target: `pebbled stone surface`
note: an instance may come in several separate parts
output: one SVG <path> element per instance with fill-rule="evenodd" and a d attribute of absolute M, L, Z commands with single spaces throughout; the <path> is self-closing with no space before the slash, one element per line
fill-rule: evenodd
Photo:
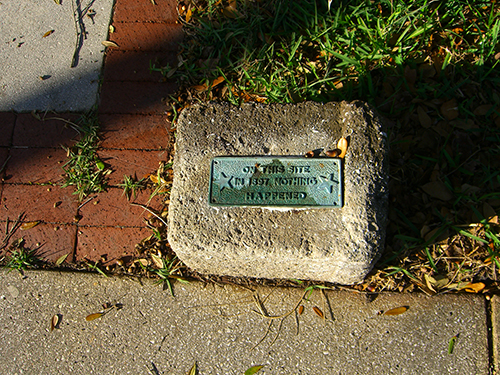
<path fill-rule="evenodd" d="M 169 210 L 169 242 L 173 250 L 186 265 L 202 273 L 263 278 L 291 278 L 317 280 L 348 284 L 362 281 L 380 255 L 384 247 L 387 212 L 387 184 L 386 137 L 380 121 L 369 107 L 362 103 L 305 103 L 294 105 L 267 105 L 248 104 L 237 107 L 226 104 L 199 105 L 182 112 L 177 127 L 177 150 L 174 162 L 174 179 Z M 272 210 L 252 207 L 212 207 L 208 205 L 209 169 L 211 157 L 218 156 L 267 155 L 300 156 L 310 150 L 335 148 L 338 138 L 350 136 L 350 145 L 344 161 L 344 207 L 335 209 Z"/>

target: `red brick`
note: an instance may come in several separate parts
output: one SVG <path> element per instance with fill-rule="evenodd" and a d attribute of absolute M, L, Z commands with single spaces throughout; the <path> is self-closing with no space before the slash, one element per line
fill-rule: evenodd
<path fill-rule="evenodd" d="M 175 93 L 178 85 L 171 83 L 130 82 L 108 82 L 102 87 L 101 102 L 99 109 L 99 113 L 124 114 L 165 114 L 166 110 L 166 106 L 161 100 Z"/>
<path fill-rule="evenodd" d="M 183 41 L 183 35 L 182 26 L 178 24 L 150 23 L 119 23 L 115 25 L 115 31 L 110 36 L 110 40 L 118 44 L 120 50 L 143 51 L 177 51 L 179 43 Z"/>
<path fill-rule="evenodd" d="M 155 6 L 151 1 L 139 0 L 116 0 L 114 7 L 113 22 L 168 22 L 175 23 L 177 19 L 177 10 L 176 8 L 177 0 L 155 0 Z"/>
<path fill-rule="evenodd" d="M 4 184 L 1 200 L 0 211 L 0 221 L 12 220 L 16 220 L 21 213 L 26 213 L 26 222 L 39 220 L 45 223 L 67 223 L 72 224 L 77 211 L 78 203 L 75 195 L 71 195 L 73 189 L 69 188 L 64 189 L 58 186 L 24 185 Z M 54 206 L 58 203 L 57 207 Z"/>
<path fill-rule="evenodd" d="M 110 188 L 107 192 L 101 193 L 94 199 L 82 207 L 79 212 L 81 218 L 78 224 L 82 226 L 96 226 L 145 227 L 145 218 L 149 218 L 152 214 L 140 207 L 132 205 L 131 202 L 138 203 L 145 205 L 152 209 L 157 210 L 161 210 L 161 197 L 157 196 L 148 203 L 151 192 L 142 192 L 134 199 L 132 194 L 131 201 L 127 200 L 123 189 L 115 188 Z"/>
<path fill-rule="evenodd" d="M 157 170 L 161 161 L 168 162 L 169 156 L 167 152 L 163 150 L 155 151 L 127 150 L 116 150 L 104 149 L 98 151 L 99 156 L 107 166 L 111 167 L 113 171 L 109 176 L 109 185 L 114 186 L 123 183 L 124 175 L 135 176 L 140 179 L 140 178 L 151 173 L 156 173 Z"/>
<path fill-rule="evenodd" d="M 177 63 L 177 56 L 173 51 L 160 52 L 109 50 L 106 55 L 104 70 L 104 81 L 134 81 L 157 82 L 163 82 L 165 79 L 161 72 L 149 70 L 152 67 L 160 68 L 168 65 L 174 67 Z"/>
<path fill-rule="evenodd" d="M 67 160 L 66 151 L 62 149 L 36 148 L 12 148 L 10 151 L 10 158 L 7 164 L 5 174 L 5 180 L 10 183 L 34 183 L 38 184 L 55 183 L 60 183 L 64 181 L 63 176 L 64 172 L 62 167 Z"/>
<path fill-rule="evenodd" d="M 11 141 L 12 135 L 16 119 L 16 115 L 14 113 L 4 112 L 0 112 L 0 147 L 11 146 Z"/>
<path fill-rule="evenodd" d="M 143 228 L 128 228 L 106 227 L 79 227 L 77 239 L 76 261 L 86 259 L 93 262 L 99 261 L 103 255 L 106 260 L 102 265 L 112 265 L 116 264 L 116 260 L 125 257 L 137 257 L 137 252 L 134 246 L 152 233 L 151 230 Z"/>
<path fill-rule="evenodd" d="M 102 141 L 99 146 L 102 148 L 132 149 L 153 150 L 167 149 L 169 141 L 169 133 L 167 129 L 170 125 L 166 116 L 156 115 L 133 115 L 120 114 L 116 115 L 99 115 L 101 137 Z"/>
<path fill-rule="evenodd" d="M 71 261 L 75 246 L 77 226 L 75 225 L 64 225 L 40 224 L 28 230 L 23 230 L 19 229 L 11 238 L 10 243 L 22 237 L 25 242 L 25 247 L 31 249 L 39 249 L 36 253 L 37 256 L 45 261 L 54 262 L 62 256 L 68 253 L 67 261 Z"/>
<path fill-rule="evenodd" d="M 30 114 L 18 114 L 16 122 L 12 142 L 13 146 L 44 147 L 52 147 L 57 148 L 63 145 L 68 146 L 73 144 L 79 134 L 65 122 L 61 120 L 51 119 L 55 117 L 75 122 L 78 118 L 78 115 L 72 114 L 67 114 L 47 115 L 45 121 L 39 121 Z"/>

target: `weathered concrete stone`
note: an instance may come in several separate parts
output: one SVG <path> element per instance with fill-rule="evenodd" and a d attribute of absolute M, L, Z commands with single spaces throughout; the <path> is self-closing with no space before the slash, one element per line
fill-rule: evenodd
<path fill-rule="evenodd" d="M 343 103 L 305 103 L 294 105 L 271 105 L 247 104 L 237 107 L 226 104 L 198 105 L 183 111 L 177 126 L 177 149 L 174 164 L 174 176 L 169 213 L 169 242 L 178 257 L 189 267 L 202 273 L 263 278 L 294 278 L 326 281 L 345 284 L 360 282 L 371 269 L 383 250 L 387 212 L 387 145 L 381 122 L 370 108 L 361 102 Z M 343 208 L 290 210 L 284 211 L 253 207 L 212 207 L 208 205 L 208 195 L 211 158 L 216 156 L 271 155 L 301 155 L 310 150 L 335 148 L 338 138 L 349 136 L 350 143 L 344 162 L 344 204 Z"/>

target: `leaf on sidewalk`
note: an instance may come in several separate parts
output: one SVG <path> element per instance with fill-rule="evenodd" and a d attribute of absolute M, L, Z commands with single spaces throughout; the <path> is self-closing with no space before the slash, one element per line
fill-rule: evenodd
<path fill-rule="evenodd" d="M 54 33 L 55 30 L 51 30 L 47 31 L 46 33 L 44 33 L 42 37 L 45 38 L 49 36 L 53 33 Z"/>
<path fill-rule="evenodd" d="M 459 335 L 460 334 L 457 334 L 450 339 L 448 347 L 448 354 L 452 354 L 453 352 L 456 341 L 458 339 Z"/>
<path fill-rule="evenodd" d="M 408 306 L 403 306 L 395 308 L 394 308 L 387 311 L 382 314 L 385 315 L 392 316 L 401 314 L 407 311 L 408 310 Z"/>
<path fill-rule="evenodd" d="M 265 366 L 262 365 L 256 365 L 258 366 L 253 366 L 246 370 L 244 374 L 245 375 L 253 375 L 257 373 L 259 371 Z"/>
<path fill-rule="evenodd" d="M 197 367 L 196 362 L 195 362 L 188 374 L 189 375 L 196 375 L 197 373 Z"/>
<path fill-rule="evenodd" d="M 320 318 L 324 319 L 324 315 L 323 313 L 318 307 L 314 306 L 313 309 L 313 310 Z"/>
<path fill-rule="evenodd" d="M 102 312 L 97 312 L 99 313 L 94 313 L 87 316 L 86 319 L 87 321 L 91 321 L 99 318 L 103 316 L 105 314 Z"/>
<path fill-rule="evenodd" d="M 51 326 L 50 330 L 51 332 L 55 329 L 57 329 L 60 322 L 60 316 L 61 315 L 57 314 L 53 316 L 51 320 Z"/>

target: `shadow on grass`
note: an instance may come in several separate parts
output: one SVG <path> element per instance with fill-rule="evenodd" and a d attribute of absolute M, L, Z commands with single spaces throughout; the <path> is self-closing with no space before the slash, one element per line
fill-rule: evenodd
<path fill-rule="evenodd" d="M 444 288 L 453 289 L 460 282 L 486 281 L 496 285 L 500 248 L 497 213 L 500 208 L 500 78 L 497 67 L 500 20 L 494 4 L 451 2 L 446 5 L 416 1 L 409 5 L 399 2 L 333 1 L 329 10 L 327 1 L 297 1 L 282 0 L 266 2 L 228 2 L 213 4 L 203 1 L 186 6 L 183 18 L 188 36 L 182 46 L 179 65 L 161 69 L 166 76 L 177 78 L 181 87 L 180 94 L 173 102 L 180 110 L 187 103 L 220 99 L 236 104 L 247 101 L 292 103 L 309 100 L 323 102 L 343 100 L 362 100 L 371 104 L 386 120 L 390 145 L 390 204 L 386 246 L 383 256 L 362 287 L 369 290 L 399 290 L 419 288 L 431 293 Z"/>

